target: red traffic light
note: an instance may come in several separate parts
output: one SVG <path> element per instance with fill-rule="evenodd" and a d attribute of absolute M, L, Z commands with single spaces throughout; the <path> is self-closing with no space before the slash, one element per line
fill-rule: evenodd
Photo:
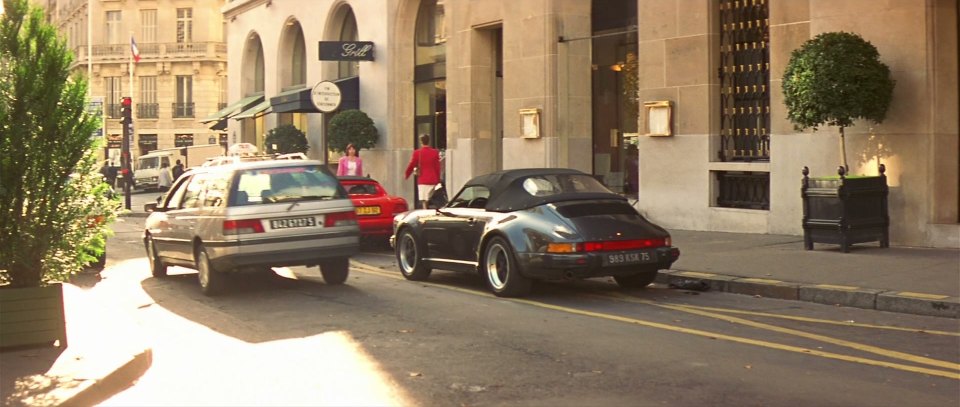
<path fill-rule="evenodd" d="M 121 105 L 125 107 L 130 107 L 132 104 L 132 98 L 130 97 L 122 97 L 121 100 Z"/>

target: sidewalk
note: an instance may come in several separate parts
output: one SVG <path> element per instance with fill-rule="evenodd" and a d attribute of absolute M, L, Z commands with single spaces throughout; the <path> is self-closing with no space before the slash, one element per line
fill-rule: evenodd
<path fill-rule="evenodd" d="M 670 230 L 674 246 L 680 247 L 681 255 L 670 271 L 662 272 L 657 282 L 682 285 L 683 280 L 705 281 L 712 290 L 726 292 L 904 313 L 954 318 L 960 317 L 960 250 L 898 247 L 881 248 L 875 243 L 853 245 L 848 253 L 843 253 L 837 245 L 816 244 L 813 251 L 804 250 L 802 236 L 748 234 Z"/>
<path fill-rule="evenodd" d="M 661 271 L 658 283 L 682 285 L 703 281 L 714 291 L 941 317 L 960 318 L 960 251 L 953 249 L 935 249 L 894 247 L 883 249 L 874 244 L 854 245 L 849 253 L 842 253 L 837 246 L 817 244 L 812 252 L 803 249 L 802 237 L 671 230 L 674 245 L 680 248 L 681 256 L 670 271 Z M 72 284 L 65 284 L 64 289 L 69 345 L 67 349 L 42 348 L 0 352 L 0 401 L 4 405 L 19 406 L 92 405 L 134 383 L 150 367 L 152 354 L 147 342 L 135 332 L 136 322 L 119 310 L 110 310 L 100 304 L 91 294 Z M 143 217 L 141 205 L 124 217 Z M 143 196 L 137 201 L 146 201 L 150 197 Z"/>

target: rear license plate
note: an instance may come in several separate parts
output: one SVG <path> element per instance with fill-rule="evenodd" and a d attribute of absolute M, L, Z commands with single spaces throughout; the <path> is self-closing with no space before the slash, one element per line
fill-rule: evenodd
<path fill-rule="evenodd" d="M 271 229 L 285 229 L 309 227 L 315 227 L 317 224 L 315 217 L 301 217 L 297 218 L 274 219 L 270 221 Z"/>
<path fill-rule="evenodd" d="M 629 251 L 625 252 L 620 252 L 604 254 L 602 262 L 604 266 L 613 266 L 648 263 L 656 261 L 656 253 L 649 251 Z"/>
<path fill-rule="evenodd" d="M 381 212 L 379 206 L 364 206 L 362 207 L 356 207 L 356 215 L 379 215 Z"/>

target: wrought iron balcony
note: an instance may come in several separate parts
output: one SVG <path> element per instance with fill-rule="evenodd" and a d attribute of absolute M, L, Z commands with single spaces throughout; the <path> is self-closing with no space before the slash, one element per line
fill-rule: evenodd
<path fill-rule="evenodd" d="M 115 119 L 120 118 L 121 114 L 120 115 L 121 105 L 118 103 L 114 103 L 110 104 L 105 104 L 105 113 L 108 118 Z"/>
<path fill-rule="evenodd" d="M 159 103 L 138 103 L 137 106 L 137 118 L 154 119 L 159 118 Z"/>
<path fill-rule="evenodd" d="M 193 101 L 188 103 L 173 103 L 173 118 L 194 118 L 194 105 Z"/>
<path fill-rule="evenodd" d="M 202 59 L 221 60 L 226 61 L 227 53 L 226 42 L 187 42 L 185 43 L 137 43 L 141 59 L 140 63 L 163 59 L 183 60 Z M 131 58 L 131 51 L 129 42 L 121 44 L 96 44 L 91 47 L 91 54 L 95 62 L 110 62 L 125 61 Z M 78 45 L 74 49 L 76 57 L 74 66 L 86 64 L 88 49 L 87 45 Z"/>

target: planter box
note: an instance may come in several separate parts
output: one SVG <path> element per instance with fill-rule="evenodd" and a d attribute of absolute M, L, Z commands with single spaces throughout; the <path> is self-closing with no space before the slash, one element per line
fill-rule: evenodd
<path fill-rule="evenodd" d="M 42 287 L 14 288 L 0 288 L 0 348 L 28 346 L 52 346 L 55 341 L 59 341 L 59 347 L 63 348 L 67 347 L 63 293 L 62 285 L 58 283 Z"/>
<path fill-rule="evenodd" d="M 804 246 L 806 250 L 812 250 L 815 243 L 839 244 L 844 253 L 848 252 L 851 244 L 879 241 L 880 247 L 889 247 L 888 189 L 885 173 L 885 166 L 880 164 L 880 176 L 860 177 L 845 177 L 845 172 L 841 166 L 838 178 L 808 178 L 809 170 L 804 166 L 802 187 Z"/>

